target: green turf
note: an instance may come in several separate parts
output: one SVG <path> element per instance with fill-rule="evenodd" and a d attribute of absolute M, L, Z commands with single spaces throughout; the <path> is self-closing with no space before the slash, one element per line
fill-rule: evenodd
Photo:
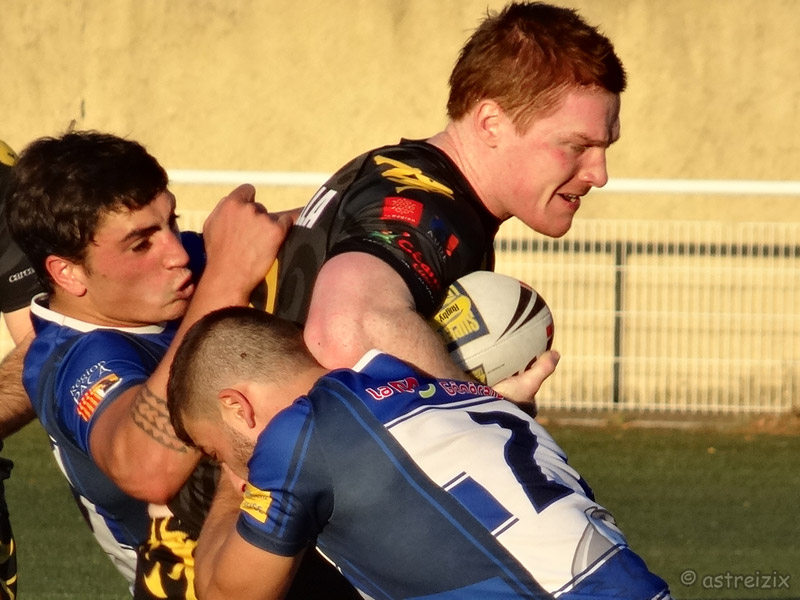
<path fill-rule="evenodd" d="M 57 467 L 46 436 L 37 422 L 6 440 L 3 455 L 13 460 L 15 464 L 11 479 L 6 482 L 6 497 L 18 548 L 19 600 L 111 600 L 131 598 L 126 583 L 96 543 L 71 496 L 65 479 Z"/>
<path fill-rule="evenodd" d="M 633 548 L 644 557 L 651 569 L 666 579 L 677 599 L 800 598 L 800 513 L 797 502 L 800 491 L 800 437 L 740 434 L 718 431 L 643 430 L 616 428 L 583 428 L 552 425 L 548 428 L 570 457 L 570 461 L 591 484 L 599 502 L 613 512 Z M 17 538 L 21 600 L 106 599 L 129 597 L 124 582 L 95 543 L 79 515 L 39 426 L 34 424 L 8 440 L 3 454 L 16 462 L 11 480 L 7 484 L 7 497 Z M 697 574 L 697 582 L 688 586 L 681 583 L 681 574 L 689 570 Z M 781 589 L 764 589 L 763 584 L 784 585 Z M 757 573 L 761 587 L 754 588 Z"/>
<path fill-rule="evenodd" d="M 675 598 L 800 598 L 800 512 L 797 505 L 800 486 L 800 437 L 740 434 L 720 431 L 698 431 L 566 428 L 550 426 L 551 432 L 570 457 L 570 462 L 583 474 L 595 491 L 598 501 L 612 511 L 634 550 L 644 557 L 650 569 L 667 579 Z M 689 572 L 697 574 L 693 585 L 685 585 L 681 577 L 692 577 Z"/>

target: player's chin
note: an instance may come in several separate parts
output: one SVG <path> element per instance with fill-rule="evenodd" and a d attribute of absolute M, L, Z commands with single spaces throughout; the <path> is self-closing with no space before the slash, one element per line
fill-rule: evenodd
<path fill-rule="evenodd" d="M 534 230 L 541 234 L 554 238 L 559 238 L 566 234 L 571 228 L 573 221 L 572 215 L 568 215 L 566 216 L 561 216 L 548 219 L 541 223 L 530 225 Z"/>
<path fill-rule="evenodd" d="M 169 321 L 182 318 L 187 312 L 189 305 L 189 299 L 175 299 L 164 307 L 160 321 Z"/>

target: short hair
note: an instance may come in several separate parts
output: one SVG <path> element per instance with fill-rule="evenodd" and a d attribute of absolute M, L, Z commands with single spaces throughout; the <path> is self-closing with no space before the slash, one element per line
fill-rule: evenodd
<path fill-rule="evenodd" d="M 305 367 L 317 365 L 304 343 L 301 329 L 295 324 L 257 309 L 242 307 L 229 307 L 210 312 L 191 327 L 180 344 L 171 366 L 167 389 L 167 404 L 172 424 L 177 436 L 188 445 L 195 445 L 185 426 L 186 420 L 212 419 L 220 411 L 215 400 L 219 391 L 242 380 L 248 380 L 274 383 L 289 379 Z"/>
<path fill-rule="evenodd" d="M 462 48 L 449 80 L 450 90 L 447 108 L 449 118 L 455 121 L 466 115 L 475 104 L 484 99 L 494 99 L 511 119 L 520 133 L 526 131 L 534 118 L 553 108 L 566 91 L 575 87 L 597 87 L 619 95 L 626 87 L 626 74 L 610 40 L 584 21 L 576 11 L 539 2 L 518 3 L 514 2 L 505 7 L 500 13 L 490 12 Z"/>
<path fill-rule="evenodd" d="M 22 151 L 14 168 L 6 205 L 6 215 L 11 235 L 29 259 L 45 289 L 52 292 L 53 284 L 45 268 L 45 259 L 50 255 L 56 255 L 84 265 L 88 247 L 93 241 L 102 220 L 107 214 L 125 210 L 136 210 L 148 205 L 167 188 L 168 176 L 156 159 L 139 143 L 96 131 L 67 132 L 60 137 L 43 137 L 33 142 Z"/>

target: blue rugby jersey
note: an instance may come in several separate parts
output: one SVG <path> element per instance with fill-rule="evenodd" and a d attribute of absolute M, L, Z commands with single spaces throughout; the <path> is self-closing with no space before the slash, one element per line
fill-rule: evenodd
<path fill-rule="evenodd" d="M 312 541 L 361 590 L 373 598 L 618 598 L 641 599 L 669 597 L 666 583 L 648 570 L 641 558 L 632 552 L 608 512 L 595 502 L 588 486 L 568 464 L 562 450 L 537 422 L 481 384 L 425 378 L 401 361 L 380 353 L 370 353 L 353 370 L 337 370 L 320 379 L 310 393 L 276 416 L 260 436 L 249 466 L 249 479 L 236 528 L 245 540 L 269 552 L 292 556 Z"/>
<path fill-rule="evenodd" d="M 26 356 L 23 371 L 23 383 L 39 419 L 49 436 L 54 454 L 97 541 L 124 577 L 133 583 L 136 565 L 135 548 L 147 539 L 150 520 L 147 504 L 128 496 L 97 467 L 89 453 L 89 440 L 92 427 L 103 410 L 126 390 L 147 380 L 160 361 L 174 337 L 178 322 L 131 328 L 108 328 L 66 317 L 48 308 L 46 295 L 39 295 L 31 302 L 31 314 L 36 335 Z M 203 266 L 202 243 L 198 235 L 188 232 L 182 234 L 183 243 L 190 255 L 192 272 L 198 273 Z"/>
<path fill-rule="evenodd" d="M 97 540 L 126 579 L 133 581 L 136 562 L 135 547 L 147 538 L 149 521 L 148 504 L 131 498 L 120 489 L 95 464 L 89 452 L 89 435 L 98 415 L 124 391 L 147 380 L 159 362 L 175 333 L 175 327 L 154 326 L 128 329 L 125 333 L 66 318 L 33 301 L 32 316 L 37 335 L 25 360 L 23 382 L 39 419 L 49 436 L 56 461 L 67 479 Z"/>

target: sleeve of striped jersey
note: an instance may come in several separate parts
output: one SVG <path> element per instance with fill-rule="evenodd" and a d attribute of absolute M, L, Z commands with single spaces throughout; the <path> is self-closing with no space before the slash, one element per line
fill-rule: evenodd
<path fill-rule="evenodd" d="M 147 380 L 154 367 L 143 363 L 141 354 L 124 338 L 109 330 L 99 330 L 87 334 L 68 351 L 56 374 L 54 398 L 48 401 L 56 402 L 59 426 L 83 451 L 89 453 L 89 438 L 92 427 L 103 410 L 124 391 Z"/>
<path fill-rule="evenodd" d="M 314 436 L 313 421 L 308 403 L 299 401 L 275 417 L 260 436 L 249 465 L 249 478 L 236 530 L 248 542 L 266 551 L 285 556 L 293 556 L 313 542 L 332 512 L 333 494 L 326 468 Z"/>

